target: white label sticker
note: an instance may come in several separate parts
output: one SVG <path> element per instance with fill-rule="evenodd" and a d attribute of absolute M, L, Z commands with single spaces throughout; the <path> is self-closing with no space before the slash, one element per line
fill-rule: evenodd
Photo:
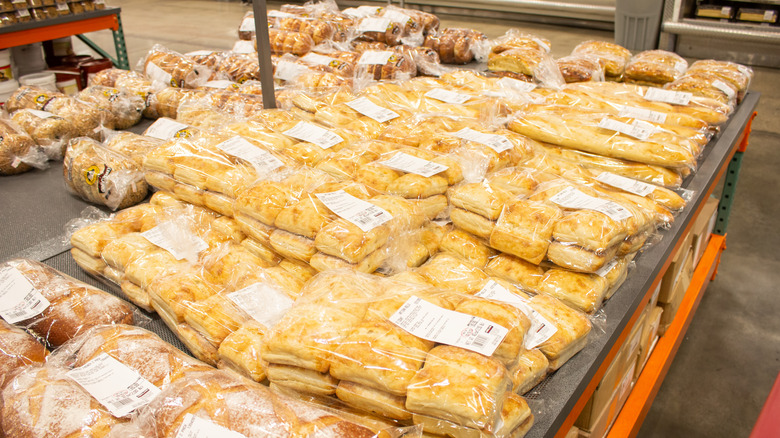
<path fill-rule="evenodd" d="M 362 231 L 367 232 L 389 221 L 393 218 L 391 214 L 383 209 L 377 206 L 353 196 L 342 190 L 334 192 L 316 194 L 317 198 L 329 209 L 342 218 L 359 227 Z"/>
<path fill-rule="evenodd" d="M 186 53 L 186 56 L 194 57 L 197 56 L 208 56 L 215 52 L 211 50 L 197 50 L 199 51 L 195 51 Z"/>
<path fill-rule="evenodd" d="M 151 80 L 157 82 L 164 83 L 166 86 L 171 85 L 172 77 L 170 73 L 168 73 L 158 66 L 152 62 L 147 64 L 145 72 L 146 76 Z"/>
<path fill-rule="evenodd" d="M 277 10 L 272 10 L 267 12 L 267 16 L 273 18 L 290 18 L 297 17 L 296 15 L 289 13 L 284 12 Z"/>
<path fill-rule="evenodd" d="M 469 100 L 472 96 L 466 94 L 458 93 L 453 91 L 440 88 L 432 89 L 425 93 L 425 97 L 433 98 L 447 103 L 454 104 L 462 104 Z"/>
<path fill-rule="evenodd" d="M 521 92 L 529 92 L 535 89 L 536 85 L 532 83 L 519 80 L 512 78 L 507 77 L 503 77 L 497 81 L 497 84 L 502 87 Z"/>
<path fill-rule="evenodd" d="M 601 277 L 606 277 L 606 276 L 618 263 L 618 259 L 613 259 L 608 263 L 603 266 L 598 270 L 594 273 L 597 275 Z"/>
<path fill-rule="evenodd" d="M 238 88 L 238 84 L 234 82 L 227 80 L 212 80 L 214 81 L 209 81 L 204 84 L 205 87 L 219 89 L 226 89 L 230 87 L 233 88 Z"/>
<path fill-rule="evenodd" d="M 506 336 L 508 332 L 507 328 L 482 318 L 442 308 L 413 295 L 388 319 L 392 322 L 415 336 L 434 342 L 455 346 L 479 353 L 490 357 Z"/>
<path fill-rule="evenodd" d="M 550 201 L 562 207 L 572 209 L 586 209 L 600 212 L 608 216 L 614 220 L 619 221 L 632 217 L 632 213 L 627 209 L 620 205 L 614 202 L 590 196 L 571 186 L 568 186 L 549 199 Z"/>
<path fill-rule="evenodd" d="M 726 16 L 730 16 L 731 14 L 731 7 L 727 6 L 723 6 L 721 10 L 721 14 Z"/>
<path fill-rule="evenodd" d="M 532 37 L 531 40 L 533 41 L 547 52 L 550 52 L 551 48 L 549 44 L 546 42 L 542 40 L 537 37 Z"/>
<path fill-rule="evenodd" d="M 29 17 L 30 15 L 30 13 L 28 9 L 24 8 L 19 10 L 18 9 L 17 13 L 20 18 L 25 17 Z M 68 9 L 66 5 L 65 9 Z"/>
<path fill-rule="evenodd" d="M 771 10 L 766 10 L 765 12 L 764 10 L 763 19 L 766 21 L 774 21 L 775 13 L 775 11 Z"/>
<path fill-rule="evenodd" d="M 603 172 L 595 178 L 599 181 L 603 183 L 643 197 L 648 195 L 654 191 L 656 187 L 653 185 L 608 172 Z"/>
<path fill-rule="evenodd" d="M 674 70 L 679 74 L 684 74 L 687 69 L 688 65 L 686 61 L 682 60 L 680 60 L 675 63 Z"/>
<path fill-rule="evenodd" d="M 255 283 L 238 291 L 227 294 L 228 298 L 232 301 L 240 308 L 254 319 L 269 328 L 273 327 L 293 305 L 293 300 L 277 289 L 271 286 L 259 283 Z"/>
<path fill-rule="evenodd" d="M 391 51 L 367 51 L 363 53 L 358 61 L 358 65 L 382 65 L 386 64 L 395 53 Z"/>
<path fill-rule="evenodd" d="M 376 17 L 371 17 L 369 18 L 365 18 L 361 20 L 357 30 L 360 32 L 385 32 L 388 28 L 390 26 L 391 20 L 386 18 Z"/>
<path fill-rule="evenodd" d="M 399 152 L 391 158 L 387 160 L 378 162 L 378 163 L 393 169 L 408 173 L 411 173 L 426 177 L 430 177 L 435 175 L 448 169 L 448 166 L 426 160 L 401 152 Z"/>
<path fill-rule="evenodd" d="M 56 116 L 54 114 L 50 112 L 37 110 L 33 109 L 28 109 L 29 112 L 39 118 L 44 119 L 45 119 Z"/>
<path fill-rule="evenodd" d="M 208 248 L 208 244 L 199 237 L 189 232 L 172 221 L 162 223 L 151 229 L 140 234 L 152 243 L 166 250 L 178 260 L 186 259 L 193 263 L 197 260 L 197 255 L 204 250 Z"/>
<path fill-rule="evenodd" d="M 255 22 L 254 17 L 247 17 L 242 20 L 242 21 L 239 28 L 239 31 L 244 32 L 255 32 L 256 30 Z"/>
<path fill-rule="evenodd" d="M 286 135 L 308 142 L 313 143 L 324 149 L 330 148 L 344 141 L 344 139 L 338 135 L 326 129 L 307 122 L 299 122 L 295 127 L 283 132 Z"/>
<path fill-rule="evenodd" d="M 738 63 L 737 68 L 740 72 L 741 73 L 746 76 L 750 76 L 751 74 L 751 70 L 747 67 L 743 65 L 739 65 Z"/>
<path fill-rule="evenodd" d="M 726 83 L 718 79 L 717 79 L 712 82 L 712 86 L 723 92 L 727 97 L 730 100 L 734 98 L 736 94 L 733 88 Z"/>
<path fill-rule="evenodd" d="M 484 133 L 467 128 L 466 128 L 452 134 L 457 137 L 465 140 L 477 142 L 485 145 L 491 148 L 498 153 L 500 153 L 513 148 L 512 142 L 506 137 L 501 135 Z"/>
<path fill-rule="evenodd" d="M 652 132 L 652 130 L 640 125 L 623 123 L 613 119 L 605 118 L 599 122 L 598 127 L 618 132 L 638 139 L 644 141 L 648 140 Z"/>
<path fill-rule="evenodd" d="M 310 65 L 321 65 L 325 66 L 329 65 L 333 62 L 340 62 L 334 58 L 311 52 L 300 58 L 300 60 Z"/>
<path fill-rule="evenodd" d="M 399 117 L 401 116 L 397 113 L 388 109 L 375 104 L 366 98 L 362 97 L 346 103 L 347 106 L 360 113 L 380 123 L 386 122 Z"/>
<path fill-rule="evenodd" d="M 644 96 L 645 99 L 651 101 L 655 101 L 678 105 L 687 105 L 693 96 L 692 93 L 686 92 L 680 92 L 656 88 L 648 88 Z"/>
<path fill-rule="evenodd" d="M 95 0 L 94 4 L 95 3 L 97 5 L 105 5 L 105 0 Z"/>
<path fill-rule="evenodd" d="M 189 126 L 167 118 L 159 118 L 145 131 L 144 135 L 162 140 L 168 140 L 177 137 L 184 137 L 182 131 L 186 131 Z"/>
<path fill-rule="evenodd" d="M 524 347 L 527 349 L 532 349 L 543 343 L 551 337 L 557 332 L 557 327 L 535 310 L 529 306 L 525 300 L 521 297 L 512 293 L 491 279 L 476 296 L 509 304 L 523 312 L 529 318 L 531 325 L 524 338 Z"/>
<path fill-rule="evenodd" d="M 647 109 L 623 105 L 619 105 L 619 117 L 627 117 L 662 124 L 666 122 L 667 115 L 665 113 L 654 111 Z"/>
<path fill-rule="evenodd" d="M 69 7 L 68 7 L 66 2 L 61 2 L 63 3 L 57 3 L 57 10 L 60 11 L 69 11 Z"/>
<path fill-rule="evenodd" d="M 124 417 L 136 409 L 145 405 L 152 401 L 161 391 L 135 371 L 105 353 L 101 354 L 80 367 L 67 372 L 67 376 L 75 381 L 104 406 L 116 417 Z"/>
<path fill-rule="evenodd" d="M 358 18 L 362 18 L 377 14 L 381 9 L 376 7 L 370 6 L 361 6 L 357 8 L 348 8 L 343 10 L 342 13 L 351 17 Z"/>
<path fill-rule="evenodd" d="M 274 77 L 286 81 L 293 81 L 299 77 L 300 75 L 308 70 L 306 66 L 298 64 L 294 62 L 286 61 L 280 61 L 277 65 L 274 73 Z"/>
<path fill-rule="evenodd" d="M 389 19 L 393 22 L 399 23 L 405 25 L 411 21 L 411 17 L 399 11 L 395 10 L 386 10 L 382 16 Z"/>
<path fill-rule="evenodd" d="M 25 278 L 23 274 L 13 267 L 8 267 L 0 271 L 0 316 L 7 322 L 11 324 L 31 318 L 38 315 L 46 309 L 50 304 L 48 300 L 39 293 L 29 281 Z"/>
<path fill-rule="evenodd" d="M 208 420 L 198 417 L 188 412 L 184 417 L 183 421 L 176 434 L 175 438 L 246 438 L 246 436 L 238 432 L 233 431 L 212 422 Z"/>
<path fill-rule="evenodd" d="M 245 40 L 238 40 L 234 45 L 232 49 L 233 52 L 243 54 L 252 54 L 256 52 L 254 42 Z"/>
<path fill-rule="evenodd" d="M 268 152 L 262 149 L 257 147 L 247 140 L 240 136 L 236 136 L 229 139 L 216 145 L 217 148 L 228 154 L 244 160 L 253 165 L 260 176 L 266 175 L 280 167 L 284 164 L 283 162 Z"/>

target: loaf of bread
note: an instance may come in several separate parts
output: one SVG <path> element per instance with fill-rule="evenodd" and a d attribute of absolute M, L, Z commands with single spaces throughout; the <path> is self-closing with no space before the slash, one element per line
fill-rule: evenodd
<path fill-rule="evenodd" d="M 43 151 L 39 150 L 34 140 L 18 125 L 12 121 L 7 119 L 0 119 L 0 175 L 13 175 L 25 172 L 30 170 L 34 167 L 41 168 L 45 168 L 47 159 L 46 155 Z"/>
<path fill-rule="evenodd" d="M 703 71 L 697 70 L 692 72 L 687 72 L 682 76 L 667 84 L 665 88 L 676 91 L 685 92 L 689 92 L 694 95 L 712 99 L 727 105 L 735 105 L 739 91 L 734 83 L 722 80 L 721 76 Z"/>
<path fill-rule="evenodd" d="M 321 44 L 322 42 L 333 39 L 337 34 L 337 29 L 336 25 L 327 21 L 317 20 L 300 17 L 285 17 L 279 19 L 277 23 L 278 28 L 283 30 L 304 33 L 310 35 L 315 45 Z"/>
<path fill-rule="evenodd" d="M 625 70 L 625 78 L 626 82 L 644 85 L 659 86 L 671 82 L 675 80 L 684 74 L 688 67 L 688 63 L 681 57 L 675 53 L 661 50 L 650 50 L 636 54 L 627 64 Z"/>
<path fill-rule="evenodd" d="M 271 28 L 269 30 L 270 46 L 273 54 L 280 55 L 287 53 L 291 53 L 297 56 L 302 56 L 311 51 L 315 44 L 313 39 L 309 34 L 298 32 Z"/>
<path fill-rule="evenodd" d="M 617 44 L 608 42 L 591 40 L 580 43 L 573 50 L 571 55 L 589 55 L 594 56 L 604 64 L 604 72 L 607 80 L 616 81 L 621 81 L 626 67 L 631 58 L 631 52 L 627 49 Z"/>
<path fill-rule="evenodd" d="M 75 136 L 75 128 L 70 121 L 62 117 L 57 116 L 51 113 L 28 109 L 22 109 L 14 113 L 12 117 L 13 121 L 23 128 L 44 151 L 49 158 L 57 160 L 64 155 L 65 149 L 69 140 Z"/>
<path fill-rule="evenodd" d="M 144 99 L 139 96 L 125 92 L 115 88 L 99 86 L 92 86 L 84 89 L 76 96 L 80 101 L 88 103 L 100 111 L 102 124 L 105 128 L 118 130 L 127 129 L 135 125 L 140 121 L 145 105 Z"/>
<path fill-rule="evenodd" d="M 482 33 L 471 29 L 449 28 L 445 28 L 433 33 L 429 34 L 426 38 L 423 45 L 437 52 L 442 63 L 449 64 L 466 64 L 474 60 L 476 47 L 484 42 L 486 36 Z"/>
<path fill-rule="evenodd" d="M 603 62 L 594 56 L 586 55 L 573 55 L 560 58 L 556 61 L 566 83 L 593 81 L 604 81 L 604 69 Z"/>
<path fill-rule="evenodd" d="M 160 45 L 155 45 L 147 54 L 143 62 L 143 71 L 147 78 L 155 84 L 157 88 L 167 87 L 190 88 L 196 88 L 208 81 L 211 76 L 212 72 L 206 67 L 196 63 L 187 57 L 176 52 L 170 50 Z"/>
<path fill-rule="evenodd" d="M 75 134 L 79 136 L 96 136 L 95 130 L 99 127 L 101 120 L 99 110 L 64 94 L 32 86 L 25 85 L 16 90 L 8 99 L 5 106 L 8 111 L 12 113 L 21 109 L 31 109 L 50 112 L 69 121 L 75 129 Z"/>
<path fill-rule="evenodd" d="M 46 347 L 26 332 L 9 324 L 4 321 L 0 321 L 0 358 L 0 388 L 4 387 L 7 381 L 11 380 L 15 372 L 26 366 L 43 364 L 48 354 Z"/>
<path fill-rule="evenodd" d="M 355 29 L 357 33 L 356 38 L 358 40 L 384 43 L 390 46 L 401 44 L 401 40 L 404 34 L 404 24 L 392 21 L 388 18 L 372 17 L 365 17 L 358 21 Z"/>

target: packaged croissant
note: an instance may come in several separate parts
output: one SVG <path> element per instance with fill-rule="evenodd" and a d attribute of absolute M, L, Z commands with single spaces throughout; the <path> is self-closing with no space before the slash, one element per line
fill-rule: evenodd
<path fill-rule="evenodd" d="M 450 28 L 445 28 L 427 35 L 423 44 L 424 46 L 432 49 L 437 52 L 442 63 L 449 64 L 466 64 L 473 61 L 480 54 L 486 38 L 484 34 L 472 29 Z"/>
<path fill-rule="evenodd" d="M 0 388 L 5 387 L 6 383 L 12 379 L 15 372 L 27 366 L 34 365 L 43 364 L 49 353 L 45 346 L 36 340 L 33 336 L 21 329 L 9 324 L 3 320 L 0 320 L 0 357 L 2 357 L 2 361 L 0 361 Z"/>
<path fill-rule="evenodd" d="M 25 329 L 42 340 L 48 345 L 56 347 L 95 326 L 102 324 L 130 324 L 143 321 L 143 316 L 135 313 L 131 305 L 103 291 L 73 279 L 41 263 L 24 259 L 14 259 L 1 264 L 2 283 L 8 297 L 3 307 L 2 316 L 5 321 Z"/>
<path fill-rule="evenodd" d="M 604 74 L 606 80 L 621 82 L 625 69 L 632 56 L 629 50 L 617 44 L 608 42 L 591 40 L 585 41 L 576 46 L 572 51 L 572 55 L 587 55 L 595 57 L 604 65 Z"/>
<path fill-rule="evenodd" d="M 448 429 L 462 433 L 483 433 L 487 436 L 509 436 L 511 432 L 521 435 L 530 427 L 532 416 L 524 400 L 512 392 L 507 364 L 513 365 L 525 349 L 524 340 L 531 323 L 521 310 L 508 304 L 434 288 L 430 286 L 374 277 L 343 271 L 333 271 L 316 276 L 310 281 L 295 304 L 269 333 L 262 357 L 269 362 L 268 373 L 272 385 L 321 396 L 333 396 L 352 408 L 406 424 L 415 424 L 432 433 Z M 437 318 L 441 333 L 463 333 L 458 324 L 472 324 L 476 331 L 466 336 L 443 336 L 431 331 L 417 329 L 418 325 L 426 325 L 426 318 Z M 479 376 L 467 382 L 460 378 L 465 367 L 467 375 Z"/>
<path fill-rule="evenodd" d="M 83 89 L 77 96 L 78 99 L 91 105 L 100 111 L 102 125 L 106 128 L 119 130 L 130 128 L 139 122 L 146 105 L 144 100 L 139 96 L 127 93 L 114 88 L 99 86 L 93 86 Z"/>
<path fill-rule="evenodd" d="M 680 56 L 672 52 L 660 50 L 649 50 L 637 54 L 633 56 L 626 66 L 625 71 L 625 81 L 629 83 L 652 86 L 661 86 L 677 79 L 683 75 L 688 68 L 688 63 Z"/>
<path fill-rule="evenodd" d="M 196 88 L 209 80 L 212 74 L 208 68 L 194 62 L 185 56 L 156 44 L 139 63 L 139 68 L 153 84 L 156 90 L 166 87 L 187 88 Z"/>
<path fill-rule="evenodd" d="M 113 210 L 122 209 L 141 202 L 147 196 L 147 186 L 137 162 L 126 156 L 108 149 L 99 143 L 91 139 L 82 137 L 72 140 L 69 144 L 65 154 L 63 171 L 66 184 L 69 190 L 90 202 L 107 206 Z"/>
<path fill-rule="evenodd" d="M 24 129 L 52 160 L 58 160 L 63 156 L 68 141 L 75 136 L 75 128 L 69 120 L 55 115 L 46 111 L 42 111 L 30 109 L 23 109 L 13 113 L 12 120 Z"/>
<path fill-rule="evenodd" d="M 96 136 L 96 130 L 101 123 L 99 110 L 85 103 L 61 93 L 26 85 L 21 87 L 11 95 L 6 103 L 6 109 L 11 113 L 23 109 L 31 109 L 48 112 L 67 120 L 73 125 L 77 136 Z"/>
<path fill-rule="evenodd" d="M 47 167 L 48 158 L 46 153 L 37 146 L 35 141 L 22 128 L 13 121 L 7 118 L 0 118 L 0 175 L 13 175 L 25 172 L 35 168 L 43 169 Z"/>

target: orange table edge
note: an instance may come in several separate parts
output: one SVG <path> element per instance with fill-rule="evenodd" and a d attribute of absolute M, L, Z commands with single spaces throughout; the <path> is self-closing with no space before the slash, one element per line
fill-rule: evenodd
<path fill-rule="evenodd" d="M 116 14 L 90 18 L 36 28 L 18 31 L 0 35 L 0 49 L 2 49 L 60 38 L 80 34 L 106 29 L 110 29 L 115 31 L 119 29 L 119 23 Z"/>

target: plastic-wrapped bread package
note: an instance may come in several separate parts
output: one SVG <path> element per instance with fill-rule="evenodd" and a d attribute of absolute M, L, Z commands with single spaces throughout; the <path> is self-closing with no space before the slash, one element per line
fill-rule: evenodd
<path fill-rule="evenodd" d="M 331 50 L 332 51 L 315 52 L 311 52 L 297 59 L 296 62 L 304 64 L 309 68 L 316 71 L 331 73 L 347 78 L 351 78 L 354 73 L 356 63 L 359 57 L 356 53 L 343 51 Z"/>
<path fill-rule="evenodd" d="M 97 85 L 108 87 L 115 87 L 117 80 L 125 75 L 130 71 L 122 69 L 112 67 L 112 68 L 102 70 L 90 76 L 88 83 L 88 86 L 92 86 Z"/>
<path fill-rule="evenodd" d="M 401 8 L 391 5 L 383 8 L 379 15 L 381 18 L 389 19 L 394 23 L 399 24 L 402 28 L 401 43 L 412 46 L 420 46 L 424 42 L 425 32 L 425 24 L 422 20 L 428 18 L 426 13 L 415 14 L 413 10 Z M 429 26 L 429 31 L 433 30 Z"/>
<path fill-rule="evenodd" d="M 77 136 L 95 136 L 96 130 L 101 123 L 99 111 L 91 106 L 64 94 L 32 86 L 25 85 L 16 90 L 8 99 L 5 106 L 10 113 L 23 109 L 31 109 L 48 112 L 68 120 L 73 125 Z"/>
<path fill-rule="evenodd" d="M 380 133 L 396 119 L 402 119 L 410 116 L 413 112 L 384 102 L 374 96 L 364 96 L 333 105 L 323 106 L 318 107 L 314 114 L 314 120 L 332 128 L 343 128 L 353 132 L 363 138 L 370 139 L 377 138 Z"/>
<path fill-rule="evenodd" d="M 605 68 L 602 61 L 598 58 L 592 55 L 571 55 L 555 60 L 566 83 L 594 81 L 603 81 L 605 76 L 604 72 Z"/>
<path fill-rule="evenodd" d="M 519 32 L 515 29 L 510 29 L 505 35 L 491 42 L 491 48 L 488 60 L 488 69 L 492 71 L 507 71 L 521 74 L 530 77 L 536 77 L 542 72 L 538 67 L 545 61 L 549 62 L 551 46 L 550 42 L 533 35 Z"/>
<path fill-rule="evenodd" d="M 286 53 L 290 53 L 299 56 L 303 56 L 312 50 L 315 44 L 311 36 L 305 33 L 284 30 L 280 29 L 270 28 L 269 33 L 271 52 L 277 55 L 282 55 Z"/>
<path fill-rule="evenodd" d="M 229 80 L 237 83 L 241 83 L 251 80 L 259 80 L 259 62 L 257 57 L 249 54 L 241 53 L 213 51 L 195 51 L 187 54 L 187 56 L 197 63 L 208 67 L 213 73 L 212 80 Z M 209 82 L 207 82 L 203 85 L 208 86 Z"/>
<path fill-rule="evenodd" d="M 452 186 L 463 180 L 463 165 L 449 156 L 416 148 L 402 147 L 384 154 L 376 161 L 360 166 L 357 171 L 356 180 L 376 190 L 409 199 L 428 217 L 432 219 L 443 213 L 447 206 L 446 191 Z"/>
<path fill-rule="evenodd" d="M 524 349 L 523 339 L 530 325 L 528 318 L 517 308 L 503 303 L 436 289 L 428 286 L 340 271 L 319 274 L 307 284 L 298 300 L 268 335 L 262 357 L 269 362 L 269 379 L 273 385 L 322 396 L 334 396 L 351 407 L 406 424 L 421 424 L 426 431 L 436 433 L 439 427 L 450 427 L 463 433 L 484 433 L 488 436 L 507 436 L 509 431 L 496 433 L 501 420 L 513 424 L 515 430 L 532 417 L 525 401 L 511 393 L 512 386 L 506 364 L 513 364 Z M 412 326 L 418 314 L 407 314 L 419 308 L 442 317 L 455 325 L 473 322 L 480 334 L 473 339 L 441 339 L 417 332 Z M 510 415 L 511 421 L 502 418 L 502 408 L 511 400 L 521 404 Z M 492 334 L 489 339 L 480 337 L 485 330 Z M 436 342 L 450 345 L 434 346 Z"/>
<path fill-rule="evenodd" d="M 7 322 L 26 329 L 49 345 L 56 347 L 94 326 L 102 324 L 132 323 L 141 321 L 141 314 L 135 314 L 132 305 L 103 291 L 73 279 L 41 263 L 24 259 L 15 259 L 2 263 L 3 283 L 14 292 L 15 298 L 4 305 L 3 319 Z M 29 295 L 34 300 L 28 300 Z"/>
<path fill-rule="evenodd" d="M 294 16 L 290 17 L 279 17 L 275 19 L 274 27 L 285 31 L 299 32 L 309 35 L 312 39 L 314 44 L 317 45 L 329 40 L 333 40 L 337 35 L 338 29 L 336 25 L 330 22 L 316 19 L 312 19 L 308 17 L 299 17 Z"/>
<path fill-rule="evenodd" d="M 383 11 L 379 15 L 387 17 L 389 15 L 395 15 L 394 11 L 407 16 L 414 22 L 412 23 L 408 23 L 408 26 L 412 26 L 421 29 L 423 35 L 426 36 L 439 30 L 440 21 L 438 17 L 434 14 L 415 9 L 401 8 L 391 5 L 387 7 L 383 8 Z M 418 45 L 422 44 L 421 40 Z"/>
<path fill-rule="evenodd" d="M 423 45 L 436 51 L 439 55 L 441 62 L 445 64 L 466 64 L 483 55 L 484 48 L 486 37 L 483 33 L 472 29 L 452 28 L 444 28 L 427 35 Z"/>
<path fill-rule="evenodd" d="M 104 144 L 105 147 L 113 151 L 128 157 L 136 163 L 139 169 L 143 166 L 143 161 L 148 153 L 156 149 L 163 144 L 162 140 L 157 139 L 146 136 L 135 134 L 131 132 L 115 132 L 108 135 Z"/>
<path fill-rule="evenodd" d="M 438 77 L 447 72 L 449 68 L 442 66 L 439 54 L 431 48 L 423 46 L 416 46 L 400 45 L 389 48 L 396 52 L 411 56 L 417 69 L 417 75 L 432 76 Z"/>
<path fill-rule="evenodd" d="M 148 189 L 141 168 L 136 161 L 127 156 L 109 149 L 92 139 L 83 137 L 71 140 L 66 151 L 64 160 L 63 171 L 65 182 L 68 189 L 83 199 L 96 204 L 105 205 L 113 210 L 125 208 L 140 202 L 146 197 Z"/>
<path fill-rule="evenodd" d="M 459 228 L 454 227 L 445 232 L 440 241 L 439 248 L 442 253 L 449 253 L 457 256 L 477 267 L 484 268 L 492 257 L 496 256 L 498 252 L 489 246 L 487 241 L 478 237 Z"/>
<path fill-rule="evenodd" d="M 35 168 L 46 169 L 48 158 L 46 153 L 39 148 L 34 140 L 21 127 L 11 120 L 6 118 L 0 118 L 0 175 L 13 175 L 25 172 Z"/>
<path fill-rule="evenodd" d="M 99 86 L 90 86 L 81 91 L 76 97 L 81 101 L 90 104 L 100 112 L 102 126 L 109 129 L 127 129 L 133 126 L 139 122 L 146 105 L 144 100 L 139 96 L 114 88 Z"/>
<path fill-rule="evenodd" d="M 117 436 L 142 436 L 152 438 L 172 438 L 186 434 L 208 430 L 223 436 L 234 434 L 251 438 L 267 436 L 291 437 L 300 436 L 323 438 L 336 436 L 350 438 L 369 438 L 375 436 L 399 436 L 408 431 L 386 423 L 365 420 L 360 417 L 301 400 L 220 370 L 215 370 L 191 375 L 171 385 L 141 411 L 133 423 L 116 427 Z M 420 436 L 413 431 L 411 436 Z"/>
<path fill-rule="evenodd" d="M 44 151 L 48 157 L 54 160 L 59 160 L 63 156 L 68 141 L 75 136 L 75 129 L 72 123 L 68 120 L 48 112 L 30 109 L 23 109 L 15 112 L 12 117 L 13 121 L 23 128 Z"/>
<path fill-rule="evenodd" d="M 360 41 L 379 42 L 385 43 L 389 46 L 393 46 L 401 44 L 404 33 L 405 24 L 398 23 L 390 18 L 374 16 L 367 16 L 369 17 L 360 18 L 357 22 L 354 29 L 355 34 L 354 38 Z"/>
<path fill-rule="evenodd" d="M 622 80 L 626 66 L 631 59 L 631 52 L 627 49 L 617 44 L 608 42 L 591 40 L 585 41 L 577 45 L 572 51 L 572 55 L 588 55 L 593 56 L 600 60 L 604 66 L 604 75 L 606 80 L 618 82 Z"/>
<path fill-rule="evenodd" d="M 686 73 L 692 73 L 696 72 L 707 73 L 717 76 L 722 80 L 734 86 L 738 92 L 737 101 L 740 103 L 749 86 L 754 74 L 752 69 L 746 66 L 728 61 L 708 60 L 699 60 L 690 65 Z"/>
<path fill-rule="evenodd" d="M 134 71 L 120 70 L 121 73 L 116 74 L 113 84 L 101 82 L 90 85 L 101 85 L 116 88 L 126 92 L 140 97 L 144 100 L 145 106 L 143 112 L 143 116 L 147 118 L 157 118 L 156 108 L 151 106 L 149 100 L 153 93 L 154 89 L 152 82 L 146 79 L 143 74 Z"/>
<path fill-rule="evenodd" d="M 703 71 L 689 71 L 682 76 L 669 83 L 664 86 L 665 89 L 681 92 L 689 92 L 694 95 L 712 99 L 732 107 L 736 105 L 738 91 L 737 86 L 730 82 L 722 80 L 720 76 Z"/>
<path fill-rule="evenodd" d="M 45 346 L 39 342 L 32 336 L 26 332 L 5 322 L 4 320 L 0 320 L 0 358 L 0 390 L 4 387 L 7 382 L 11 380 L 15 372 L 24 367 L 39 364 L 43 364 L 49 353 Z"/>
<path fill-rule="evenodd" d="M 157 44 L 139 62 L 139 68 L 153 84 L 157 90 L 166 87 L 189 88 L 196 88 L 208 81 L 212 74 L 208 68 L 194 62 L 187 57 Z"/>
<path fill-rule="evenodd" d="M 700 146 L 688 139 L 671 132 L 657 129 L 642 122 L 638 123 L 633 119 L 616 117 L 602 113 L 581 111 L 568 107 L 528 104 L 525 111 L 518 113 L 514 119 L 509 122 L 509 129 L 536 140 L 609 157 L 636 161 L 642 163 L 678 169 L 694 169 Z"/>
<path fill-rule="evenodd" d="M 373 81 L 392 80 L 404 80 L 415 76 L 417 72 L 417 67 L 413 57 L 409 54 L 396 52 L 392 50 L 378 51 L 369 50 L 364 52 L 357 62 L 355 74 L 355 85 L 356 89 L 360 89 L 364 88 Z"/>
<path fill-rule="evenodd" d="M 445 113 L 441 114 L 433 114 L 417 113 L 405 119 L 396 119 L 396 122 L 388 125 L 379 135 L 377 139 L 397 144 L 412 147 L 418 147 L 422 144 L 428 141 L 430 135 L 434 134 L 450 132 L 456 132 L 467 128 L 478 129 L 480 125 L 476 120 L 466 117 L 460 117 Z"/>
<path fill-rule="evenodd" d="M 354 100 L 356 96 L 345 83 L 327 88 L 321 88 L 318 83 L 316 90 L 307 88 L 304 77 L 307 73 L 300 75 L 300 80 L 296 79 L 291 83 L 299 85 L 295 87 L 287 87 L 276 94 L 278 107 L 288 111 L 267 111 L 259 117 L 272 128 L 278 130 L 285 130 L 291 128 L 288 124 L 291 120 L 302 121 L 313 121 L 318 110 Z M 327 75 L 337 76 L 329 73 L 323 73 Z M 315 71 L 312 73 L 321 74 Z"/>
<path fill-rule="evenodd" d="M 256 28 L 255 30 L 254 14 L 251 10 L 245 14 L 240 23 L 238 30 L 238 35 L 237 35 L 240 40 L 249 41 L 253 40 L 255 37 Z"/>
<path fill-rule="evenodd" d="M 675 53 L 662 50 L 648 50 L 637 54 L 633 56 L 626 66 L 624 80 L 629 83 L 652 86 L 662 86 L 667 83 L 672 82 L 682 76 L 688 68 L 688 64 L 686 60 Z"/>
<path fill-rule="evenodd" d="M 375 140 L 370 140 L 362 142 L 356 142 L 324 156 L 313 167 L 324 172 L 341 181 L 349 179 L 355 179 L 361 166 L 377 161 L 381 158 L 382 154 L 398 149 L 399 145 L 392 143 Z"/>

